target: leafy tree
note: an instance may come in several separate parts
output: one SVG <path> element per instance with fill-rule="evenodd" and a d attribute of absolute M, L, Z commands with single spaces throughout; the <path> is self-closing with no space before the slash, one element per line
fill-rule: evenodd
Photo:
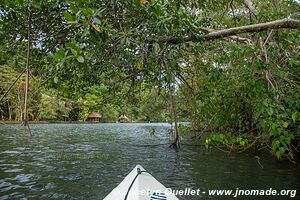
<path fill-rule="evenodd" d="M 27 38 L 28 14 L 32 13 L 32 40 L 33 46 L 32 65 L 32 74 L 38 77 L 46 77 L 41 84 L 46 88 L 55 90 L 61 97 L 79 102 L 81 109 L 80 113 L 83 120 L 91 110 L 110 111 L 113 115 L 108 115 L 107 120 L 113 120 L 115 114 L 126 114 L 139 120 L 150 120 L 152 114 L 163 108 L 162 116 L 156 115 L 157 119 L 166 119 L 165 113 L 171 103 L 166 103 L 164 99 L 170 100 L 171 95 L 175 96 L 180 119 L 192 119 L 197 130 L 213 130 L 214 134 L 206 140 L 208 145 L 214 142 L 223 143 L 241 150 L 257 145 L 271 145 L 270 150 L 279 158 L 286 157 L 293 159 L 298 147 L 293 144 L 299 142 L 299 24 L 299 17 L 298 13 L 300 6 L 297 1 L 265 1 L 249 0 L 217 1 L 213 0 L 195 1 L 170 1 L 160 0 L 139 1 L 133 0 L 121 1 L 95 0 L 85 1 L 24 1 L 10 0 L 1 3 L 0 13 L 2 46 L 14 43 L 21 50 Z M 162 91 L 164 98 L 159 97 L 154 90 Z M 160 103 L 151 105 L 158 98 Z M 0 61 L 9 60 L 8 55 Z"/>

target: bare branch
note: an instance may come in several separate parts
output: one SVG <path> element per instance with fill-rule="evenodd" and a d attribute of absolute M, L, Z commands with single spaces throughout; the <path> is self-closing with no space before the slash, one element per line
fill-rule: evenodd
<path fill-rule="evenodd" d="M 271 30 L 266 39 L 263 45 L 264 49 L 269 40 L 273 32 L 273 30 Z"/>
<path fill-rule="evenodd" d="M 178 72 L 179 73 L 173 74 L 176 76 L 182 81 L 183 81 L 190 90 L 192 93 L 194 91 L 192 87 L 192 85 L 191 87 L 187 80 L 183 77 L 183 75 Z"/>
<path fill-rule="evenodd" d="M 179 38 L 181 37 L 162 38 L 154 39 L 149 39 L 145 41 L 149 43 L 159 42 L 163 43 L 172 44 L 174 45 L 186 42 L 201 42 L 213 40 L 217 39 L 231 36 L 243 33 L 250 33 L 261 32 L 274 29 L 281 29 L 285 28 L 290 29 L 295 29 L 300 28 L 300 21 L 294 19 L 287 18 L 279 20 L 278 20 L 262 23 L 237 27 L 221 30 L 203 35 L 197 36 L 195 35 L 187 37 Z"/>
<path fill-rule="evenodd" d="M 0 103 L 4 98 L 9 92 L 16 83 L 24 73 L 25 71 L 25 69 L 24 69 L 17 78 L 10 86 L 8 89 L 3 95 L 0 100 Z"/>
<path fill-rule="evenodd" d="M 229 36 L 229 38 L 233 41 L 239 42 L 240 43 L 249 45 L 253 45 L 253 44 L 252 40 L 251 40 L 247 38 L 237 36 L 233 35 L 235 36 Z M 210 33 L 219 31 L 217 30 L 206 28 L 202 29 L 205 30 Z"/>
<path fill-rule="evenodd" d="M 248 8 L 250 12 L 257 16 L 258 14 L 258 12 L 254 7 L 251 0 L 243 0 L 243 4 L 247 7 L 247 10 Z"/>

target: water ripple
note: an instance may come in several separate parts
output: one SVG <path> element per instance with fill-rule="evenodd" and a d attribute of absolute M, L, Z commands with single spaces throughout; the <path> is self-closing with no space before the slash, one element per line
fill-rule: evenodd
<path fill-rule="evenodd" d="M 0 164 L 0 199 L 103 199 L 128 173 L 137 164 L 141 164 L 162 183 L 166 186 L 178 189 L 189 187 L 204 189 L 213 189 L 225 187 L 231 189 L 238 187 L 251 188 L 254 184 L 258 187 L 300 188 L 300 172 L 287 164 L 280 164 L 270 156 L 260 156 L 264 167 L 263 171 L 256 162 L 255 155 L 247 154 L 233 154 L 229 155 L 192 146 L 183 146 L 177 153 L 167 145 L 149 146 L 141 146 L 145 144 L 162 144 L 170 142 L 168 132 L 170 124 L 140 124 L 54 124 L 32 125 L 33 137 L 19 133 L 10 126 L 0 126 L 0 134 L 1 140 L 0 153 L 1 157 Z M 197 198 L 189 196 L 180 199 L 192 200 Z M 155 129 L 155 135 L 151 136 L 148 131 Z M 255 170 L 256 175 L 252 175 Z"/>

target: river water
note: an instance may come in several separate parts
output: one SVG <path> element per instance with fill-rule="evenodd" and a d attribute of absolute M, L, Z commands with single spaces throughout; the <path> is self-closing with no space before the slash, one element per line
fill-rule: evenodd
<path fill-rule="evenodd" d="M 199 196 L 177 196 L 181 199 L 232 199 L 232 196 L 208 196 L 208 190 L 215 189 L 254 189 L 265 190 L 274 189 L 281 190 L 285 189 L 294 190 L 300 189 L 300 169 L 288 162 L 280 162 L 268 154 L 260 154 L 256 152 L 238 154 L 234 153 L 228 154 L 215 150 L 208 150 L 203 147 L 183 145 L 178 152 L 168 148 L 169 137 L 168 132 L 170 125 L 160 123 L 156 124 L 63 124 L 31 125 L 34 136 L 30 137 L 19 125 L 0 125 L 0 136 L 1 140 L 0 155 L 0 199 L 102 199 L 139 163 L 157 179 L 167 187 L 174 189 L 183 189 L 187 188 L 198 189 L 206 193 Z M 240 196 L 234 199 L 300 199 L 300 193 L 293 198 L 286 196 Z M 147 146 L 147 144 L 163 144 L 161 145 Z M 256 156 L 260 156 L 260 167 Z M 155 128 L 155 135 L 149 134 Z"/>

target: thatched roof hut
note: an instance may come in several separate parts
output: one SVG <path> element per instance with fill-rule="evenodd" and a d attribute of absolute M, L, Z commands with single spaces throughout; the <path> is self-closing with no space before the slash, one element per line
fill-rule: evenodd
<path fill-rule="evenodd" d="M 89 114 L 87 121 L 98 122 L 102 117 L 103 116 L 99 113 L 97 112 L 93 112 Z"/>
<path fill-rule="evenodd" d="M 129 119 L 126 115 L 122 115 L 118 118 L 118 122 L 123 123 L 130 121 L 129 120 Z"/>

